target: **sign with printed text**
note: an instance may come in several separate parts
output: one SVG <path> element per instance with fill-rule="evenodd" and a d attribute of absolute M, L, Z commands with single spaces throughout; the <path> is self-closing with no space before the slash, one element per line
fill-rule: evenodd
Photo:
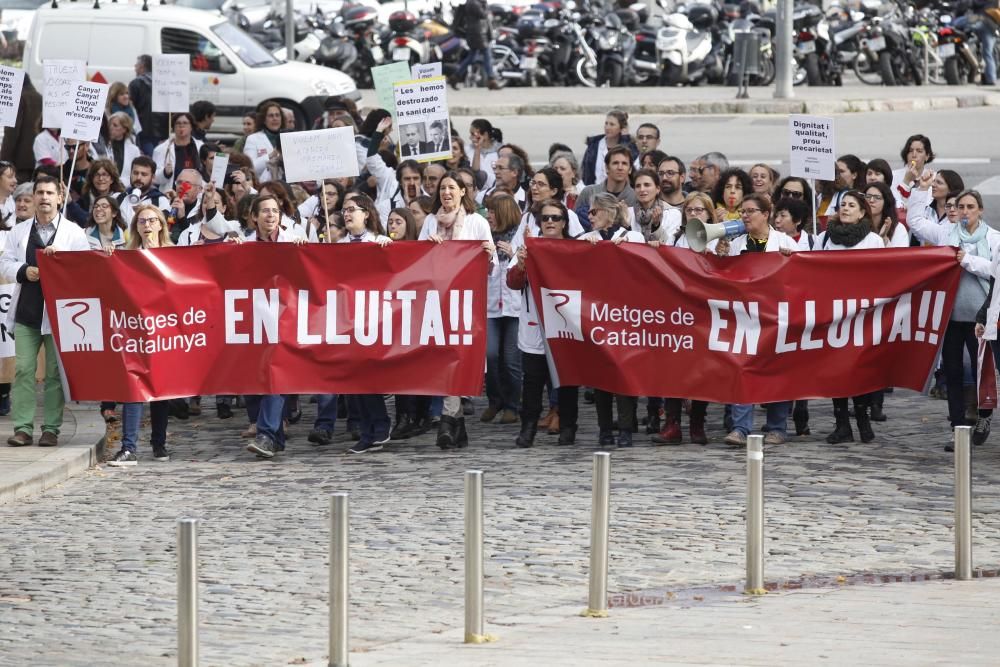
<path fill-rule="evenodd" d="M 412 65 L 411 74 L 411 79 L 424 79 L 442 76 L 442 64 L 439 60 L 435 62 L 425 63 L 416 63 Z"/>
<path fill-rule="evenodd" d="M 23 70 L 0 65 L 0 126 L 13 127 L 16 123 L 17 112 L 19 107 L 24 76 Z"/>
<path fill-rule="evenodd" d="M 422 161 L 430 161 L 449 158 L 451 154 L 451 147 L 449 117 L 446 94 L 447 87 L 445 76 L 400 82 L 394 85 L 394 99 L 398 137 L 398 149 L 401 158 Z"/>
<path fill-rule="evenodd" d="M 10 308 L 12 304 L 12 297 L 15 286 L 14 284 L 0 284 L 0 358 L 11 357 L 15 356 L 13 329 L 7 329 L 6 320 Z"/>
<path fill-rule="evenodd" d="M 152 112 L 188 112 L 190 107 L 190 57 L 186 54 L 159 54 L 151 56 L 153 60 L 152 83 Z"/>
<path fill-rule="evenodd" d="M 341 177 L 353 177 L 359 175 L 353 129 L 349 127 L 342 127 L 308 131 L 292 132 L 280 134 L 281 152 L 285 170 L 285 180 L 290 183 L 310 181 Z"/>
<path fill-rule="evenodd" d="M 99 137 L 109 86 L 105 84 L 84 81 L 76 84 L 70 104 L 66 109 L 62 129 L 62 139 L 75 139 L 83 141 L 96 141 Z"/>
<path fill-rule="evenodd" d="M 390 111 L 395 122 L 394 91 L 393 87 L 395 83 L 413 78 L 408 61 L 397 61 L 392 63 L 371 68 L 372 77 L 378 101 L 379 107 Z"/>
<path fill-rule="evenodd" d="M 77 83 L 86 80 L 86 67 L 84 61 L 74 60 L 45 60 L 43 64 L 44 75 L 43 88 L 43 116 L 42 123 L 44 128 L 58 129 L 62 127 L 65 113 L 71 102 Z"/>
<path fill-rule="evenodd" d="M 228 153 L 216 152 L 213 159 L 213 165 L 210 177 L 210 181 L 214 183 L 217 188 L 223 188 L 225 183 L 225 179 L 230 157 Z"/>
<path fill-rule="evenodd" d="M 835 158 L 834 123 L 833 118 L 802 115 L 789 115 L 790 146 L 790 175 L 809 179 L 833 181 L 835 177 Z"/>

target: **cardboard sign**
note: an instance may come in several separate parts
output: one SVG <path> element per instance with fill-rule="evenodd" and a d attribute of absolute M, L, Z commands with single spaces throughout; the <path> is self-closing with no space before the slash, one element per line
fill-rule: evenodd
<path fill-rule="evenodd" d="M 281 152 L 285 170 L 285 180 L 290 183 L 320 180 L 330 178 L 359 176 L 353 128 L 347 127 L 316 130 L 284 133 L 280 134 Z"/>
<path fill-rule="evenodd" d="M 0 65 L 0 126 L 13 127 L 16 123 L 17 110 L 19 106 L 24 76 L 23 70 Z"/>
<path fill-rule="evenodd" d="M 412 75 L 407 61 L 398 61 L 391 63 L 371 68 L 371 72 L 378 101 L 379 107 L 391 112 L 395 121 L 394 91 L 393 87 L 395 83 L 411 79 Z"/>
<path fill-rule="evenodd" d="M 74 60 L 46 60 L 43 64 L 44 73 L 43 90 L 43 128 L 61 128 L 66 111 L 74 94 L 77 82 L 86 81 L 86 67 L 84 61 Z"/>
<path fill-rule="evenodd" d="M 0 284 L 0 358 L 15 357 L 15 352 L 13 332 L 13 328 L 8 329 L 5 322 L 7 314 L 11 305 L 13 292 L 16 285 L 12 284 Z"/>
<path fill-rule="evenodd" d="M 213 166 L 210 178 L 210 181 L 214 183 L 217 188 L 222 188 L 225 182 L 225 178 L 230 158 L 229 154 L 221 152 L 216 152 L 213 161 Z"/>
<path fill-rule="evenodd" d="M 70 104 L 66 109 L 62 127 L 62 139 L 75 139 L 85 141 L 96 141 L 99 137 L 109 86 L 105 84 L 84 81 L 76 84 Z"/>
<path fill-rule="evenodd" d="M 804 178 L 831 181 L 835 180 L 835 164 L 836 160 L 834 136 L 834 123 L 833 118 L 801 115 L 789 115 L 790 146 L 790 175 Z"/>
<path fill-rule="evenodd" d="M 412 79 L 422 79 L 442 76 L 442 63 L 438 61 L 424 64 L 416 63 L 412 66 L 411 72 L 412 74 Z"/>
<path fill-rule="evenodd" d="M 152 112 L 188 112 L 190 107 L 190 57 L 185 54 L 160 54 L 152 56 L 153 61 L 152 82 Z"/>
<path fill-rule="evenodd" d="M 451 154 L 449 115 L 446 97 L 447 86 L 444 76 L 427 79 L 407 81 L 395 84 L 394 89 L 399 152 L 402 159 L 412 159 L 420 161 L 430 161 L 449 158 Z"/>

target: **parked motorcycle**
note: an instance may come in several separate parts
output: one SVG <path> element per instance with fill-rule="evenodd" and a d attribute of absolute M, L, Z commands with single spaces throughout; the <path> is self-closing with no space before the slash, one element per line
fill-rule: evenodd
<path fill-rule="evenodd" d="M 663 54 L 663 67 L 660 73 L 660 84 L 673 86 L 684 84 L 692 85 L 721 82 L 724 76 L 724 66 L 721 42 L 715 35 L 718 13 L 714 6 L 697 4 L 687 7 L 681 6 L 686 12 L 678 11 L 667 16 L 657 36 L 657 50 Z"/>
<path fill-rule="evenodd" d="M 418 20 L 414 13 L 402 10 L 391 13 L 388 22 L 389 31 L 382 45 L 383 51 L 388 54 L 388 61 L 407 61 L 411 65 L 428 63 L 431 59 L 431 50 L 427 36 L 423 30 L 418 27 Z"/>

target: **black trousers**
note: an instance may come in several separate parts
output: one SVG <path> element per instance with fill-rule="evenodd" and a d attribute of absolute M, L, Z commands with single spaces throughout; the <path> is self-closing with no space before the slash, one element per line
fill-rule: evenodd
<path fill-rule="evenodd" d="M 598 389 L 594 389 L 594 396 L 598 419 L 599 431 L 603 433 L 612 430 L 613 419 L 612 408 L 612 398 L 617 403 L 618 415 L 618 425 L 620 431 L 635 431 L 636 421 L 637 397 L 625 396 L 611 393 Z"/>
<path fill-rule="evenodd" d="M 946 379 L 949 419 L 952 426 L 968 425 L 965 416 L 964 377 L 964 354 L 967 350 L 973 367 L 977 368 L 978 352 L 978 340 L 975 335 L 975 322 L 949 321 L 945 333 L 941 351 L 942 365 Z M 991 414 L 992 410 L 980 410 L 979 415 L 985 417 Z"/>
<path fill-rule="evenodd" d="M 522 391 L 521 414 L 522 422 L 527 423 L 537 422 L 541 415 L 543 395 L 546 396 L 545 387 L 550 380 L 548 366 L 545 355 L 522 352 Z M 560 428 L 576 428 L 578 417 L 578 387 L 564 387 L 558 387 L 558 397 Z"/>
<path fill-rule="evenodd" d="M 682 399 L 678 398 L 665 398 L 665 414 L 667 419 L 680 423 L 682 408 Z M 704 421 L 707 411 L 707 407 L 708 403 L 704 401 L 692 400 L 690 418 L 693 422 Z"/>

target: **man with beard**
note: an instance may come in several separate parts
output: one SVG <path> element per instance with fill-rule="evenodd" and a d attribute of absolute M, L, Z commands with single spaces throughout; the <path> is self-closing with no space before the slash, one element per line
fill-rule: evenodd
<path fill-rule="evenodd" d="M 118 194 L 117 198 L 122 217 L 126 224 L 130 224 L 133 216 L 133 211 L 142 203 L 150 203 L 166 213 L 170 208 L 170 201 L 163 193 L 153 186 L 153 179 L 156 167 L 155 163 L 149 156 L 139 156 L 132 161 L 130 179 L 131 186 L 128 191 Z"/>
<path fill-rule="evenodd" d="M 722 173 L 729 169 L 729 162 L 725 155 L 719 152 L 711 152 L 703 155 L 698 158 L 701 164 L 699 171 L 700 177 L 697 182 L 697 189 L 711 196 L 717 183 Z"/>
<path fill-rule="evenodd" d="M 177 189 L 171 202 L 171 212 L 174 218 L 170 231 L 171 239 L 174 244 L 179 244 L 180 235 L 191 226 L 202 221 L 202 212 L 200 204 L 203 187 L 203 180 L 201 174 L 195 169 L 185 169 L 178 174 L 175 184 Z"/>
<path fill-rule="evenodd" d="M 659 198 L 670 208 L 681 208 L 685 199 L 685 195 L 682 188 L 685 172 L 684 162 L 680 158 L 673 156 L 668 156 L 660 162 L 657 169 L 660 185 L 660 191 Z"/>

